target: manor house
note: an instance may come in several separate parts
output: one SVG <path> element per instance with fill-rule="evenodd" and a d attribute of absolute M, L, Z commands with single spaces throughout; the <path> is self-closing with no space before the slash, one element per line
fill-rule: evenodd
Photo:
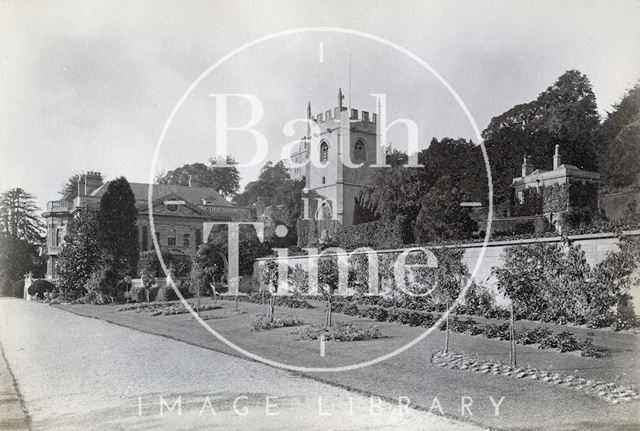
<path fill-rule="evenodd" d="M 236 206 L 222 197 L 215 189 L 207 187 L 158 184 L 129 183 L 135 197 L 138 213 L 137 221 L 139 248 L 141 252 L 153 249 L 151 235 L 156 235 L 160 248 L 177 254 L 194 255 L 198 247 L 203 241 L 202 233 L 203 221 L 248 221 L 252 216 L 249 208 Z M 48 202 L 46 212 L 42 213 L 47 225 L 47 279 L 53 279 L 56 275 L 56 260 L 64 245 L 64 240 L 69 223 L 77 213 L 85 208 L 98 208 L 100 200 L 107 190 L 109 182 L 104 183 L 100 172 L 89 172 L 82 175 L 78 185 L 78 193 L 73 201 L 61 200 Z M 152 185 L 152 202 L 155 231 L 151 232 L 148 207 L 148 192 Z"/>

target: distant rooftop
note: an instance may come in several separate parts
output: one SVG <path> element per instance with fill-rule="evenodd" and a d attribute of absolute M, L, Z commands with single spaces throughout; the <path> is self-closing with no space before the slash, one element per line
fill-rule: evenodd
<path fill-rule="evenodd" d="M 232 206 L 232 204 L 221 196 L 215 189 L 208 187 L 199 187 L 165 184 L 153 184 L 152 193 L 152 200 L 154 200 L 173 193 L 179 196 L 189 203 L 196 205 L 201 205 L 202 201 L 206 199 L 207 203 L 222 206 Z M 149 189 L 150 184 L 144 183 L 129 183 L 137 202 L 143 201 L 147 202 Z M 106 191 L 110 182 L 108 181 L 91 193 L 91 196 L 98 197 L 102 197 Z"/>

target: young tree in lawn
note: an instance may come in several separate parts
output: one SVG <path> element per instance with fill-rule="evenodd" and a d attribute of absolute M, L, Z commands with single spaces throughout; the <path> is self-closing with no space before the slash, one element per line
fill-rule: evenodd
<path fill-rule="evenodd" d="M 275 317 L 275 306 L 276 292 L 277 294 L 279 280 L 278 279 L 278 263 L 273 260 L 269 260 L 264 264 L 263 269 L 262 277 L 263 285 L 268 289 L 270 294 L 269 299 L 269 322 L 273 322 Z"/>
<path fill-rule="evenodd" d="M 135 275 L 139 256 L 138 231 L 136 224 L 137 212 L 134 195 L 128 182 L 123 176 L 110 182 L 106 192 L 101 199 L 97 217 L 98 225 L 98 243 L 103 253 L 106 269 L 105 287 L 115 296 L 119 295 L 120 286 L 125 276 L 130 275 Z"/>
<path fill-rule="evenodd" d="M 325 323 L 326 327 L 331 327 L 332 323 L 332 308 L 335 295 L 339 288 L 341 282 L 346 283 L 348 279 L 348 262 L 341 257 L 333 256 L 322 256 L 317 260 L 318 270 L 318 287 L 326 302 L 326 318 Z"/>
<path fill-rule="evenodd" d="M 101 264 L 101 252 L 97 237 L 98 227 L 96 210 L 85 208 L 69 223 L 68 232 L 65 238 L 65 245 L 57 260 L 57 272 L 61 289 L 65 299 L 75 299 L 82 296 L 86 293 L 85 286 L 95 268 Z"/>

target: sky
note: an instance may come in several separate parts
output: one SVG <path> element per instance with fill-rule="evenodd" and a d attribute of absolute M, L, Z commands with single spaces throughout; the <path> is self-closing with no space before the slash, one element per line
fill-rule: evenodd
<path fill-rule="evenodd" d="M 578 69 L 590 78 L 602 116 L 640 79 L 640 3 L 636 1 L 335 1 L 331 0 L 299 1 L 5 1 L 0 2 L 0 191 L 19 186 L 36 196 L 39 206 L 59 198 L 58 191 L 67 178 L 77 172 L 100 171 L 109 179 L 123 175 L 131 182 L 145 182 L 156 173 L 194 162 L 204 162 L 215 153 L 217 112 L 215 94 L 247 94 L 259 99 L 264 111 L 254 129 L 267 139 L 266 160 L 279 161 L 282 146 L 304 135 L 304 127 L 298 123 L 289 137 L 282 128 L 288 121 L 305 116 L 307 101 L 315 114 L 337 106 L 337 90 L 342 87 L 352 107 L 372 111 L 377 107 L 372 94 L 387 94 L 389 121 L 404 117 L 418 124 L 420 145 L 445 136 L 478 140 L 462 108 L 442 82 L 408 55 L 378 41 L 358 35 L 331 31 L 288 34 L 271 38 L 235 54 L 196 84 L 174 116 L 159 147 L 160 134 L 179 100 L 204 72 L 227 54 L 258 38 L 295 28 L 324 27 L 357 30 L 394 43 L 426 62 L 461 98 L 481 131 L 495 117 L 516 104 L 531 101 L 567 70 Z M 257 152 L 253 134 L 230 131 L 228 151 L 240 162 L 249 162 Z M 244 97 L 228 98 L 228 125 L 245 125 L 256 111 Z M 407 136 L 402 127 L 390 128 L 389 139 L 394 148 L 402 149 Z M 260 165 L 240 168 L 243 186 L 258 175 Z"/>

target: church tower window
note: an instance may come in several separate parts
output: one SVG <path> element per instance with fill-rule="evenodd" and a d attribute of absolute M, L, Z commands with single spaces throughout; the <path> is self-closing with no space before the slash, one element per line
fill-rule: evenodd
<path fill-rule="evenodd" d="M 366 153 L 365 144 L 363 140 L 358 140 L 355 144 L 353 150 L 352 157 L 352 161 L 355 163 L 361 163 L 366 161 Z"/>
<path fill-rule="evenodd" d="M 320 162 L 326 162 L 328 161 L 329 153 L 329 147 L 327 143 L 326 142 L 322 142 L 320 146 Z"/>

